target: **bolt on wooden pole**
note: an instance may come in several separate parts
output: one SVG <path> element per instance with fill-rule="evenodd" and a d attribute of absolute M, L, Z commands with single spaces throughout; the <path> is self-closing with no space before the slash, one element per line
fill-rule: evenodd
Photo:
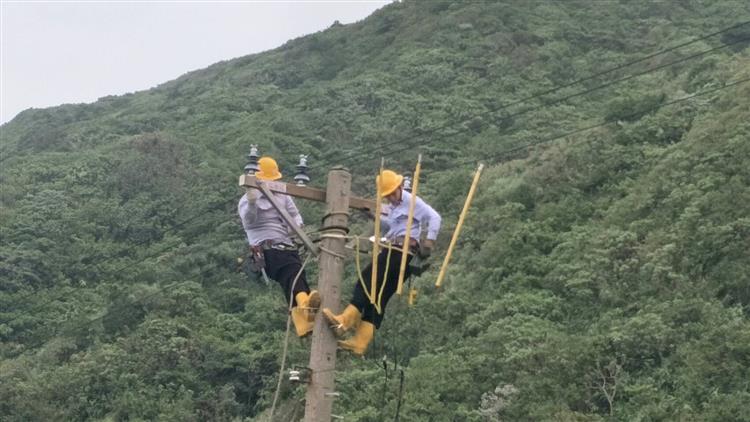
<path fill-rule="evenodd" d="M 343 168 L 335 168 L 328 173 L 326 196 L 327 212 L 323 222 L 320 246 L 318 288 L 322 299 L 321 310 L 324 306 L 335 310 L 340 308 L 340 288 L 344 267 L 345 241 L 343 234 L 348 226 L 349 217 L 348 213 L 351 187 L 351 174 Z M 318 312 L 313 332 L 309 367 L 311 371 L 311 380 L 307 387 L 304 422 L 330 422 L 332 415 L 332 402 L 335 397 L 334 384 L 337 342 L 332 332 L 327 326 L 325 319 Z"/>

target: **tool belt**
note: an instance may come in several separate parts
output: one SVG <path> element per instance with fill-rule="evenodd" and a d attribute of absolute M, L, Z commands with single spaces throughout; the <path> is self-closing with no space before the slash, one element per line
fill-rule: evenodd
<path fill-rule="evenodd" d="M 419 242 L 414 238 L 409 238 L 409 252 L 416 255 L 419 249 Z M 402 236 L 398 236 L 392 243 L 392 245 L 397 247 L 403 249 L 403 246 L 405 238 Z"/>
<path fill-rule="evenodd" d="M 260 273 L 265 267 L 265 256 L 264 251 L 274 249 L 274 250 L 289 251 L 297 251 L 297 246 L 281 242 L 275 242 L 271 240 L 263 240 L 259 245 L 250 246 L 250 268 L 253 272 Z"/>
<path fill-rule="evenodd" d="M 420 257 L 419 250 L 419 242 L 414 238 L 409 238 L 409 253 L 413 255 L 408 265 L 410 272 L 413 276 L 419 276 L 429 268 L 430 264 Z M 394 240 L 393 245 L 403 249 L 404 237 L 400 236 Z"/>
<path fill-rule="evenodd" d="M 263 250 L 269 250 L 271 249 L 285 251 L 296 251 L 299 249 L 294 244 L 272 241 L 274 240 L 264 240 L 257 246 Z"/>

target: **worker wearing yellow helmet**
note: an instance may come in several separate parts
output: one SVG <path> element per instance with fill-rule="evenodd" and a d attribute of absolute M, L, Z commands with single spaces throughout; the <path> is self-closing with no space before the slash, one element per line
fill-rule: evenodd
<path fill-rule="evenodd" d="M 370 292 L 372 269 L 370 264 L 360 273 L 365 286 L 357 280 L 350 304 L 337 316 L 327 307 L 321 311 L 339 338 L 344 337 L 348 331 L 354 330 L 354 335 L 347 340 L 339 341 L 339 347 L 352 352 L 357 355 L 363 355 L 372 339 L 375 331 L 382 324 L 387 303 L 397 288 L 402 254 L 400 250 L 407 249 L 411 252 L 406 255 L 407 263 L 417 254 L 425 260 L 431 253 L 441 225 L 441 217 L 432 207 L 417 196 L 408 248 L 403 247 L 411 198 L 411 193 L 403 189 L 403 176 L 389 170 L 385 170 L 375 179 L 382 196 L 386 201 L 381 212 L 381 224 L 388 227 L 385 237 L 395 248 L 390 251 L 390 261 L 388 248 L 384 248 L 378 256 L 377 279 L 378 296 L 381 312 L 370 302 L 366 292 Z M 427 228 L 426 239 L 420 243 L 421 227 L 426 224 Z M 408 264 L 406 276 L 411 275 Z"/>
<path fill-rule="evenodd" d="M 286 297 L 287 303 L 293 302 L 291 316 L 298 336 L 302 337 L 312 333 L 315 311 L 320 307 L 320 297 L 317 291 L 311 291 L 307 283 L 305 271 L 301 272 L 295 284 L 294 280 L 302 266 L 298 251 L 290 236 L 291 229 L 266 197 L 256 189 L 249 189 L 239 202 L 238 211 L 250 246 L 255 268 L 280 284 Z M 258 162 L 259 170 L 254 175 L 259 181 L 274 181 L 282 177 L 275 160 L 270 157 L 261 157 Z M 292 198 L 287 195 L 276 195 L 275 197 L 300 227 L 303 225 L 303 220 Z"/>

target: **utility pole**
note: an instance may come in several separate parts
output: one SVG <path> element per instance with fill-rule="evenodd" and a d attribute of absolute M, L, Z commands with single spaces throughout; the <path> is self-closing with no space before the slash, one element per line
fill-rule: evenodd
<path fill-rule="evenodd" d="M 340 287 L 344 267 L 346 234 L 348 230 L 349 208 L 373 212 L 376 204 L 371 200 L 350 196 L 351 184 L 351 174 L 344 168 L 338 167 L 329 171 L 326 191 L 319 189 L 282 182 L 259 183 L 252 174 L 244 174 L 238 179 L 241 187 L 259 189 L 274 203 L 273 195 L 282 194 L 328 204 L 321 231 L 320 247 L 315 249 L 319 258 L 319 274 L 318 287 L 322 300 L 321 307 L 326 307 L 336 310 L 340 308 Z M 337 341 L 335 337 L 322 317 L 316 317 L 313 333 L 309 367 L 311 373 L 307 390 L 304 422 L 331 422 L 332 410 L 333 399 L 337 396 L 334 387 Z M 282 213 L 282 217 L 286 220 L 290 227 L 296 226 L 290 218 Z"/>
<path fill-rule="evenodd" d="M 321 306 L 336 309 L 340 307 L 340 286 L 344 269 L 345 243 L 349 217 L 348 209 L 351 184 L 351 174 L 347 171 L 340 168 L 329 171 L 326 194 L 327 212 L 323 222 L 321 245 L 319 259 L 319 274 L 318 287 L 322 300 Z M 306 392 L 305 422 L 326 422 L 331 420 L 333 398 L 335 397 L 334 384 L 337 345 L 335 336 L 327 326 L 324 318 L 317 317 L 313 333 L 309 367 L 311 371 L 311 380 Z"/>

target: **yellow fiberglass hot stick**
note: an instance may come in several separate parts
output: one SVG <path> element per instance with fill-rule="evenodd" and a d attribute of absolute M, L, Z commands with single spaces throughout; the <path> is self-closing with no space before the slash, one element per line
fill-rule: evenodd
<path fill-rule="evenodd" d="M 453 249 L 454 248 L 468 210 L 475 192 L 483 166 L 481 163 L 477 169 L 463 208 L 461 213 L 447 252 L 435 285 L 436 289 L 440 287 L 444 278 L 447 266 L 450 260 Z"/>
<path fill-rule="evenodd" d="M 376 180 L 376 203 L 374 229 L 374 239 L 372 251 L 372 256 L 371 289 L 370 298 L 371 304 L 376 304 L 377 296 L 377 268 L 379 249 L 380 236 L 381 236 L 380 230 L 382 199 L 381 194 L 382 190 L 381 185 L 383 181 L 383 169 L 384 161 L 381 157 L 381 164 L 378 177 Z"/>
<path fill-rule="evenodd" d="M 402 294 L 407 258 L 407 252 L 409 248 L 411 237 L 411 231 L 417 196 L 417 192 L 421 167 L 421 154 L 419 154 L 414 174 L 411 196 L 404 239 L 402 247 L 402 254 L 396 293 L 400 295 Z"/>

